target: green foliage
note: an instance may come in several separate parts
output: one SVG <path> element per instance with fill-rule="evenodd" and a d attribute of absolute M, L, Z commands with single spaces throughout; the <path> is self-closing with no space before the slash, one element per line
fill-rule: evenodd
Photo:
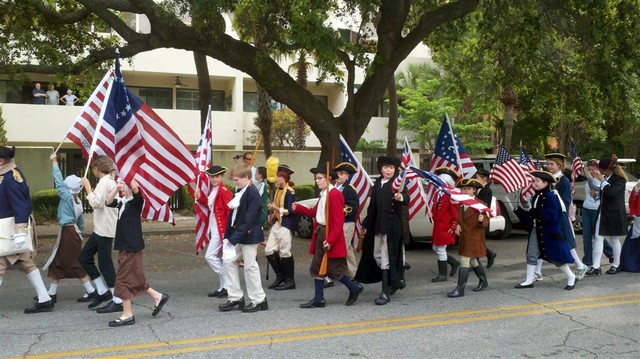
<path fill-rule="evenodd" d="M 3 111 L 2 106 L 0 106 L 0 146 L 5 146 L 7 143 L 7 132 L 4 126 L 5 126 L 6 122 L 3 117 L 2 115 Z"/>
<path fill-rule="evenodd" d="M 271 136 L 272 134 L 271 142 L 276 148 L 280 150 L 293 147 L 295 139 L 296 129 L 296 123 L 297 117 L 295 113 L 289 109 L 286 108 L 272 112 L 273 122 L 271 130 Z M 249 133 L 251 134 L 250 141 L 257 141 L 258 134 L 258 130 L 253 130 Z M 304 132 L 305 136 L 308 136 L 311 132 L 308 126 L 306 126 Z M 254 122 L 258 121 L 256 116 Z"/>
<path fill-rule="evenodd" d="M 36 220 L 36 222 L 53 221 L 57 219 L 57 210 L 60 198 L 56 189 L 49 189 L 37 191 L 31 194 L 32 206 L 33 213 Z"/>
<path fill-rule="evenodd" d="M 383 152 L 385 151 L 385 147 L 383 143 L 383 140 L 376 140 L 368 141 L 364 138 L 360 138 L 357 143 L 355 147 L 355 151 L 366 152 Z"/>
<path fill-rule="evenodd" d="M 296 201 L 300 201 L 312 198 L 317 197 L 315 190 L 315 186 L 313 185 L 296 185 L 295 188 L 295 193 Z"/>
<path fill-rule="evenodd" d="M 183 215 L 193 215 L 194 211 L 193 207 L 195 202 L 194 198 L 191 196 L 188 190 L 188 185 L 185 185 L 181 187 L 182 195 L 184 199 L 184 208 L 179 212 Z"/>

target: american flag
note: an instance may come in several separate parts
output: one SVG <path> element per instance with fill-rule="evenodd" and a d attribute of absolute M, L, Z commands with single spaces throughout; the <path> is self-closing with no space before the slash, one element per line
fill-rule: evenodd
<path fill-rule="evenodd" d="M 425 204 L 425 193 L 421 181 L 416 178 L 409 179 L 407 176 L 405 180 L 406 187 L 410 198 L 408 209 L 408 219 L 411 220 Z M 409 174 L 409 167 L 416 167 L 418 166 L 416 162 L 406 137 L 405 137 L 404 141 L 402 157 L 401 161 L 406 173 L 404 172 L 397 176 L 392 186 L 392 190 L 397 191 L 401 184 L 403 178 Z"/>
<path fill-rule="evenodd" d="M 531 160 L 530 156 L 528 156 L 524 147 L 520 145 L 520 165 L 524 170 L 528 172 L 534 170 L 538 170 L 538 166 Z M 533 187 L 533 179 L 529 173 L 530 183 L 522 189 L 520 196 L 520 201 L 525 202 L 532 197 L 535 191 Z"/>
<path fill-rule="evenodd" d="M 430 172 L 434 173 L 436 168 L 441 167 L 450 167 L 454 169 L 465 178 L 470 178 L 475 174 L 477 170 L 452 127 L 449 122 L 448 116 L 445 115 L 437 138 L 434 146 L 433 153 L 429 168 Z M 436 198 L 436 191 L 432 186 L 428 186 L 426 194 L 426 203 L 432 206 Z"/>
<path fill-rule="evenodd" d="M 373 186 L 373 182 L 366 171 L 363 167 L 350 148 L 341 134 L 340 136 L 340 140 L 342 161 L 351 163 L 356 167 L 358 171 L 350 176 L 350 183 L 355 189 L 359 198 L 359 206 L 356 217 L 354 238 L 357 240 L 363 232 L 360 216 Z M 353 246 L 357 246 L 356 242 Z"/>
<path fill-rule="evenodd" d="M 469 206 L 479 211 L 484 212 L 487 216 L 491 217 L 495 216 L 491 209 L 475 198 L 467 194 L 462 193 L 460 189 L 448 187 L 444 181 L 434 174 L 414 167 L 410 167 L 410 171 L 407 172 L 408 178 L 420 177 L 425 179 L 439 191 L 451 197 L 452 200 L 461 204 Z"/>
<path fill-rule="evenodd" d="M 83 108 L 66 136 L 81 148 L 84 156 L 88 158 L 94 154 L 105 155 L 115 160 L 119 175 L 127 181 L 132 178 L 137 181 L 147 204 L 143 210 L 143 217 L 156 220 L 173 221 L 170 212 L 166 207 L 168 199 L 179 188 L 191 180 L 195 175 L 195 164 L 192 154 L 180 139 L 158 115 L 125 87 L 120 69 L 118 56 L 116 56 L 116 71 L 107 73 Z"/>
<path fill-rule="evenodd" d="M 577 154 L 576 147 L 575 149 L 575 144 L 571 141 L 570 148 L 570 156 L 572 160 L 571 180 L 572 192 L 573 192 L 575 186 L 575 182 L 578 177 L 583 171 L 584 167 L 583 163 L 581 159 Z"/>
<path fill-rule="evenodd" d="M 189 183 L 189 191 L 194 198 L 194 210 L 196 218 L 195 232 L 196 230 L 195 243 L 196 256 L 201 253 L 210 241 L 209 225 L 210 215 L 209 207 L 206 201 L 203 203 L 199 201 L 199 198 L 208 198 L 210 190 L 208 177 L 205 172 L 211 165 L 211 109 L 209 106 L 209 111 L 195 157 L 199 173 L 198 177 Z M 196 198 L 196 188 L 199 188 L 198 198 Z"/>
<path fill-rule="evenodd" d="M 491 168 L 490 176 L 493 182 L 500 184 L 504 188 L 506 193 L 511 193 L 517 190 L 525 187 L 530 184 L 531 178 L 528 172 L 519 165 L 516 161 L 512 159 L 507 150 L 502 145 L 501 144 L 495 161 L 495 165 Z"/>

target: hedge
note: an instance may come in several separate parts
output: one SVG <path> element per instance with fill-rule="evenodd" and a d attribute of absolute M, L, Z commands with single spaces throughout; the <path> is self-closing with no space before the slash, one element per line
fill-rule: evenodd
<path fill-rule="evenodd" d="M 37 223 L 44 221 L 51 221 L 57 219 L 57 211 L 59 200 L 58 190 L 54 189 L 38 190 L 31 194 L 32 206 L 33 213 Z"/>

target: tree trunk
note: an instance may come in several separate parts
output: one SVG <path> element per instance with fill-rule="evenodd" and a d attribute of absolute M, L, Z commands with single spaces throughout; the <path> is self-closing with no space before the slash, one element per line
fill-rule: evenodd
<path fill-rule="evenodd" d="M 388 138 L 387 142 L 386 155 L 394 157 L 397 155 L 397 147 L 398 115 L 398 108 L 397 91 L 395 82 L 395 78 L 393 78 L 389 83 L 388 89 L 389 101 L 388 126 Z"/>
<path fill-rule="evenodd" d="M 208 108 L 211 102 L 212 95 L 212 91 L 209 72 L 206 57 L 206 55 L 194 51 L 193 53 L 195 66 L 197 71 L 198 85 L 200 101 L 201 131 L 204 130 L 205 123 L 208 115 Z"/>
<path fill-rule="evenodd" d="M 306 122 L 300 115 L 296 114 L 296 126 L 294 140 L 294 150 L 304 150 L 306 147 L 306 136 L 305 132 L 306 126 Z M 297 83 L 307 89 L 308 76 L 307 69 L 306 55 L 304 51 L 301 51 L 296 65 L 297 75 Z"/>
<path fill-rule="evenodd" d="M 271 103 L 271 97 L 265 88 L 256 82 L 257 90 L 257 114 L 258 116 L 255 123 L 262 133 L 262 141 L 265 158 L 269 158 L 272 154 L 272 129 L 273 121 Z M 254 43 L 257 49 L 268 52 L 267 45 L 262 41 L 266 36 L 266 29 L 263 27 L 259 27 L 254 38 Z"/>
<path fill-rule="evenodd" d="M 506 86 L 502 93 L 501 101 L 504 106 L 504 131 L 505 129 L 504 138 L 504 146 L 507 151 L 510 151 L 512 143 L 512 135 L 515 118 L 515 107 L 517 103 L 517 95 L 510 86 Z"/>

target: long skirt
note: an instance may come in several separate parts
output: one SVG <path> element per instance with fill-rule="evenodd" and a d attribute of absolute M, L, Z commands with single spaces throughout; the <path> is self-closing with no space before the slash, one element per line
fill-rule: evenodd
<path fill-rule="evenodd" d="M 622 247 L 621 254 L 621 259 L 620 270 L 628 272 L 640 272 L 640 217 L 635 217 L 632 225 Z"/>
<path fill-rule="evenodd" d="M 149 288 L 143 269 L 143 252 L 134 252 L 120 251 L 118 263 L 119 267 L 116 276 L 116 281 L 114 295 L 122 299 L 131 299 L 144 293 Z"/>
<path fill-rule="evenodd" d="M 88 275 L 81 266 L 78 260 L 78 257 L 82 248 L 82 240 L 74 225 L 62 227 L 60 233 L 60 241 L 54 258 L 48 268 L 47 276 L 52 279 L 82 278 Z"/>
<path fill-rule="evenodd" d="M 319 277 L 319 271 L 325 251 L 322 245 L 325 237 L 324 227 L 320 226 L 317 226 L 316 243 L 313 258 L 310 267 L 310 275 L 313 277 Z M 326 276 L 334 280 L 340 280 L 347 273 L 348 269 L 346 257 L 340 258 L 328 258 Z"/>

